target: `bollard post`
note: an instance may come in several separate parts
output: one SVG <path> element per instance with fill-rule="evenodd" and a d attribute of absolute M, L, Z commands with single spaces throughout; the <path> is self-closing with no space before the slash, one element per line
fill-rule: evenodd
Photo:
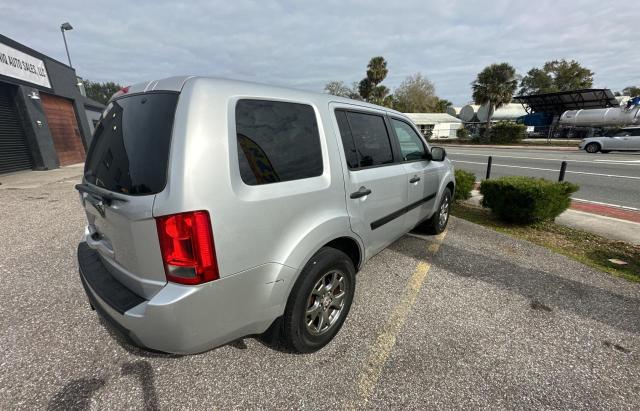
<path fill-rule="evenodd" d="M 567 162 L 566 161 L 562 161 L 560 171 L 559 177 L 558 181 L 560 182 L 564 181 L 567 166 Z"/>
<path fill-rule="evenodd" d="M 488 159 L 486 173 L 486 178 L 487 180 L 490 179 L 492 163 L 492 156 L 489 156 Z"/>

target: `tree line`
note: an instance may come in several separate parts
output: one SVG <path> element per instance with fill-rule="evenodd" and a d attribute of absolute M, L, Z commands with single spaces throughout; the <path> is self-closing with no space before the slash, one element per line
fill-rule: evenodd
<path fill-rule="evenodd" d="M 545 62 L 542 67 L 530 69 L 524 76 L 518 75 L 514 67 L 508 63 L 498 63 L 487 66 L 479 73 L 471 84 L 473 100 L 474 104 L 489 105 L 492 111 L 510 102 L 517 90 L 519 95 L 528 95 L 592 88 L 594 72 L 575 61 L 562 59 Z M 342 81 L 331 81 L 325 85 L 325 92 L 333 95 L 361 100 L 395 109 L 402 112 L 445 112 L 452 103 L 436 96 L 434 84 L 419 72 L 409 76 L 391 94 L 389 89 L 381 84 L 388 74 L 387 62 L 382 56 L 372 57 L 367 66 L 366 75 L 361 81 L 348 86 Z M 640 87 L 630 86 L 615 94 L 634 96 L 640 95 Z"/>
<path fill-rule="evenodd" d="M 562 60 L 547 61 L 542 67 L 530 69 L 524 76 L 518 76 L 514 67 L 507 63 L 492 64 L 483 69 L 472 83 L 473 100 L 475 104 L 491 104 L 493 110 L 509 103 L 517 90 L 519 95 L 526 95 L 582 89 L 592 87 L 594 73 L 574 60 Z M 381 56 L 370 58 L 363 80 L 348 85 L 341 81 L 329 81 L 324 88 L 325 93 L 352 99 L 365 101 L 395 109 L 402 112 L 445 112 L 452 103 L 437 96 L 435 86 L 424 74 L 418 73 L 407 76 L 393 92 L 382 84 L 389 72 L 386 60 Z M 84 86 L 88 97 L 101 103 L 106 104 L 112 95 L 123 87 L 119 83 L 113 82 L 95 82 L 85 79 Z M 615 93 L 617 95 L 640 96 L 640 86 L 629 86 Z"/>
<path fill-rule="evenodd" d="M 364 101 L 398 110 L 402 112 L 446 112 L 447 108 L 453 104 L 449 101 L 438 97 L 433 83 L 420 73 L 416 73 L 407 77 L 392 93 L 385 85 L 381 84 L 385 79 L 389 71 L 384 57 L 377 56 L 370 59 L 366 69 L 365 77 L 359 82 L 354 82 L 350 87 L 342 81 L 330 81 L 325 86 L 324 91 L 329 94 Z"/>
<path fill-rule="evenodd" d="M 569 61 L 562 59 L 547 62 L 540 68 L 532 68 L 523 76 L 518 76 L 514 67 L 507 63 L 493 64 L 484 68 L 472 83 L 473 98 L 474 104 L 488 105 L 490 109 L 490 114 L 487 121 L 487 132 L 491 126 L 491 116 L 494 111 L 504 105 L 510 103 L 519 85 L 518 95 L 532 95 L 545 93 L 562 92 L 592 88 L 594 72 L 574 60 Z M 640 95 L 640 87 L 634 86 L 628 86 L 620 92 L 616 92 L 616 96 L 625 95 L 633 97 Z"/>

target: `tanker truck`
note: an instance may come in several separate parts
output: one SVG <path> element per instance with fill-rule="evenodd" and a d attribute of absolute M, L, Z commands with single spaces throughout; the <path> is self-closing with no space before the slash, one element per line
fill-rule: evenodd
<path fill-rule="evenodd" d="M 640 104 L 631 104 L 624 106 L 594 109 L 569 110 L 564 112 L 559 119 L 559 124 L 564 126 L 585 127 L 618 127 L 640 125 Z"/>

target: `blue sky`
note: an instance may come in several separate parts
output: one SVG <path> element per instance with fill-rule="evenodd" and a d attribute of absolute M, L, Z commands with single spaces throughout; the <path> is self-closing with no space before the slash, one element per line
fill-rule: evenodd
<path fill-rule="evenodd" d="M 358 81 L 363 77 L 368 59 L 379 54 L 387 58 L 390 74 L 383 84 L 393 89 L 408 75 L 420 72 L 435 83 L 437 94 L 461 106 L 470 100 L 470 84 L 481 69 L 492 62 L 510 62 L 520 74 L 551 59 L 575 59 L 596 73 L 594 86 L 618 90 L 630 85 L 640 85 L 640 49 L 637 44 L 640 10 L 634 2 L 590 1 L 454 1 L 251 1 L 247 0 L 170 2 L 152 1 L 22 1 L 0 0 L 1 33 L 63 62 L 66 58 L 59 28 L 60 22 L 69 21 L 75 28 L 67 35 L 72 61 L 80 76 L 97 81 L 111 80 L 126 84 L 180 74 L 210 75 L 249 80 L 318 91 L 330 80 Z"/>

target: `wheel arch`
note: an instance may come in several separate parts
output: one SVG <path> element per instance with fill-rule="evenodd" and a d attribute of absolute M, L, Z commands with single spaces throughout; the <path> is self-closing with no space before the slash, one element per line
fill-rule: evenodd
<path fill-rule="evenodd" d="M 431 215 L 436 212 L 439 206 L 445 188 L 449 188 L 451 191 L 451 195 L 453 199 L 455 192 L 455 180 L 453 168 L 452 167 L 447 169 L 443 176 L 441 178 L 436 197 L 436 201 L 434 202 L 432 211 Z"/>
<path fill-rule="evenodd" d="M 584 145 L 585 152 L 586 150 L 587 152 L 587 147 L 589 147 L 591 145 L 595 145 L 599 148 L 595 151 L 597 152 L 602 150 L 603 149 L 603 145 L 602 142 L 598 141 L 591 141 Z"/>
<path fill-rule="evenodd" d="M 325 238 L 321 241 L 317 242 L 315 246 L 311 247 L 305 247 L 304 253 L 300 252 L 290 256 L 289 261 L 300 261 L 299 265 L 295 266 L 288 266 L 296 269 L 295 274 L 285 280 L 284 286 L 279 303 L 280 307 L 279 309 L 280 315 L 284 312 L 286 305 L 290 298 L 293 289 L 295 285 L 300 279 L 304 268 L 317 252 L 324 247 L 330 247 L 344 252 L 353 261 L 358 261 L 354 266 L 356 274 L 364 261 L 364 245 L 354 233 L 341 233 L 334 236 Z"/>
<path fill-rule="evenodd" d="M 357 272 L 361 266 L 362 260 L 363 252 L 359 243 L 353 237 L 347 236 L 342 236 L 328 242 L 321 247 L 329 247 L 334 248 L 345 253 L 352 261 Z"/>
<path fill-rule="evenodd" d="M 454 197 L 455 193 L 455 183 L 454 181 L 450 181 L 446 184 L 445 188 L 448 188 L 451 192 L 452 198 Z"/>

